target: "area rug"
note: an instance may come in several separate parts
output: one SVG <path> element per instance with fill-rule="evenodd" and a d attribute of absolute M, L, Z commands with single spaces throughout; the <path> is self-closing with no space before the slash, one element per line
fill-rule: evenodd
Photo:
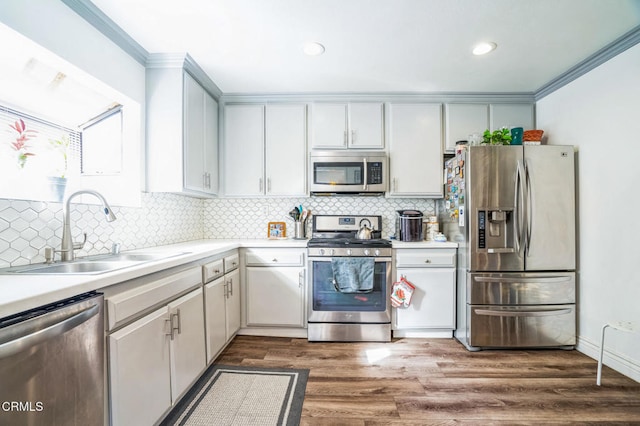
<path fill-rule="evenodd" d="M 166 425 L 208 426 L 221 425 L 299 425 L 309 371 L 298 369 L 282 369 L 217 365 L 213 364 L 182 400 L 169 414 L 161 424 Z"/>

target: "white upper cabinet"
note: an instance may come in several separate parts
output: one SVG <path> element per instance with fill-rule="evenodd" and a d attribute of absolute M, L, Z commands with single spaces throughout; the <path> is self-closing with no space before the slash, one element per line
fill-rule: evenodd
<path fill-rule="evenodd" d="M 455 143 L 460 140 L 468 140 L 470 135 L 476 133 L 481 136 L 485 130 L 489 129 L 489 104 L 447 104 L 445 112 L 445 127 L 446 131 L 445 142 L 445 152 L 455 152 Z"/>
<path fill-rule="evenodd" d="M 225 108 L 225 130 L 223 163 L 224 175 L 224 194 L 230 196 L 306 196 L 306 104 L 227 104 Z"/>
<path fill-rule="evenodd" d="M 294 196 L 306 194 L 306 105 L 302 104 L 281 104 L 276 105 L 267 105 L 265 110 L 266 118 L 265 130 L 266 158 L 265 166 L 266 170 L 266 195 L 281 196 Z"/>
<path fill-rule="evenodd" d="M 206 197 L 214 195 L 218 192 L 218 106 L 216 101 L 205 88 L 180 66 L 165 66 L 156 64 L 147 68 L 146 130 L 147 144 L 147 189 L 151 192 L 180 192 L 189 195 Z"/>
<path fill-rule="evenodd" d="M 184 186 L 187 190 L 214 194 L 218 193 L 218 174 L 217 170 L 218 156 L 218 108 L 217 103 L 190 75 L 185 73 L 184 78 L 185 93 L 184 128 L 184 153 L 185 157 Z"/>
<path fill-rule="evenodd" d="M 390 196 L 432 197 L 439 198 L 443 196 L 443 182 L 442 163 L 443 159 L 442 144 L 442 109 L 441 104 L 398 104 L 390 103 L 389 108 L 389 142 Z"/>
<path fill-rule="evenodd" d="M 504 127 L 512 128 L 515 127 L 521 127 L 525 130 L 535 129 L 534 112 L 534 105 L 522 103 L 520 104 L 491 104 L 490 109 L 490 127 L 491 131 Z"/>
<path fill-rule="evenodd" d="M 352 103 L 314 103 L 312 107 L 311 120 L 311 143 L 313 149 L 344 149 L 349 148 L 384 149 L 384 104 L 380 102 L 354 102 Z"/>
<path fill-rule="evenodd" d="M 263 195 L 265 186 L 264 179 L 264 105 L 257 104 L 225 105 L 224 118 L 224 152 L 223 159 L 224 179 L 223 183 L 225 195 L 244 196 Z"/>

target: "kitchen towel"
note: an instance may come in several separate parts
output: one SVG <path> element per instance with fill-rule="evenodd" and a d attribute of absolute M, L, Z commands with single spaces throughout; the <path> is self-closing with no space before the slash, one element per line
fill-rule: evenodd
<path fill-rule="evenodd" d="M 332 258 L 333 283 L 336 290 L 342 293 L 366 293 L 373 291 L 374 279 L 374 274 L 375 260 L 372 258 Z"/>

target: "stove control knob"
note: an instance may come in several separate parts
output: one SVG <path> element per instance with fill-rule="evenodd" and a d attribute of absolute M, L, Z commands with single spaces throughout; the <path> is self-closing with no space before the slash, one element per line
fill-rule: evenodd
<path fill-rule="evenodd" d="M 375 256 L 379 256 L 380 254 L 380 250 L 378 249 L 376 249 L 374 253 Z"/>
<path fill-rule="evenodd" d="M 329 249 L 329 255 L 334 255 L 335 250 L 333 249 Z"/>
<path fill-rule="evenodd" d="M 367 256 L 371 255 L 370 254 L 370 250 L 369 249 L 365 249 L 364 251 L 364 255 Z"/>
<path fill-rule="evenodd" d="M 320 249 L 320 251 L 319 249 L 320 255 L 324 255 L 325 254 L 325 250 L 324 249 Z"/>
<path fill-rule="evenodd" d="M 352 251 L 351 249 L 347 249 L 346 253 L 348 254 L 346 255 L 350 255 L 348 256 L 352 255 Z"/>

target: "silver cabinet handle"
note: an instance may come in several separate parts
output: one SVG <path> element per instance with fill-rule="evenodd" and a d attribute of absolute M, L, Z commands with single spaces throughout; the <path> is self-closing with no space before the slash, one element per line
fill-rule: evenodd
<path fill-rule="evenodd" d="M 177 312 L 174 314 L 173 315 L 177 320 L 177 327 L 171 327 L 173 328 L 179 333 L 177 334 L 181 334 L 181 324 L 180 309 L 177 309 Z M 173 324 L 173 321 L 172 322 Z"/>
<path fill-rule="evenodd" d="M 99 305 L 94 305 L 60 321 L 41 329 L 42 324 L 35 323 L 32 328 L 26 330 L 17 338 L 0 345 L 0 358 L 7 357 L 55 337 L 61 335 L 85 322 L 98 313 L 99 309 Z"/>
<path fill-rule="evenodd" d="M 396 192 L 397 190 L 397 178 L 393 178 L 392 183 L 393 181 L 393 191 Z"/>
<path fill-rule="evenodd" d="M 269 178 L 267 178 L 267 192 L 271 192 L 271 179 Z"/>
<path fill-rule="evenodd" d="M 344 132 L 344 146 L 348 146 L 348 132 L 346 129 Z"/>
<path fill-rule="evenodd" d="M 263 190 L 263 179 L 261 178 L 259 178 L 259 192 L 262 192 Z"/>
<path fill-rule="evenodd" d="M 351 130 L 351 144 L 353 145 L 355 143 L 356 137 L 356 132 L 355 130 Z"/>
<path fill-rule="evenodd" d="M 169 331 L 170 332 L 165 332 L 165 335 L 170 337 L 171 340 L 174 340 L 174 336 L 173 331 L 174 333 L 173 324 L 173 314 L 171 314 L 168 316 L 170 317 L 165 319 L 165 327 L 166 329 L 168 325 Z"/>
<path fill-rule="evenodd" d="M 304 270 L 303 270 L 299 272 L 299 288 L 302 288 L 304 284 L 304 274 L 305 276 Z"/>
<path fill-rule="evenodd" d="M 228 287 L 229 291 L 228 295 L 231 296 L 233 296 L 233 279 L 231 278 L 228 282 L 229 286 Z"/>
<path fill-rule="evenodd" d="M 224 283 L 224 297 L 228 299 L 229 298 L 228 287 L 228 283 L 226 280 Z"/>

